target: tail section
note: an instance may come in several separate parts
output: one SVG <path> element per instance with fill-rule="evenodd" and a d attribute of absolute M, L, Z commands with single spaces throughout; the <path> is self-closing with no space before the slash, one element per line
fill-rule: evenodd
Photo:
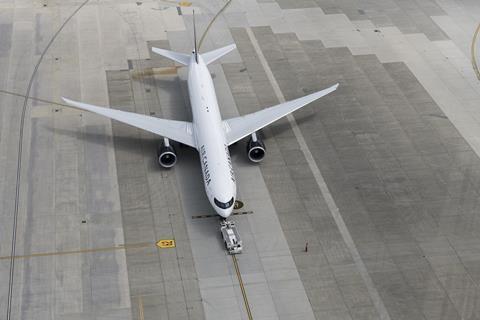
<path fill-rule="evenodd" d="M 152 51 L 155 53 L 160 55 L 177 62 L 186 66 L 188 66 L 190 62 L 190 56 L 186 54 L 180 53 L 175 52 L 167 50 L 154 47 L 152 47 Z"/>
<path fill-rule="evenodd" d="M 163 49 L 152 47 L 152 51 L 160 55 L 184 65 L 187 66 L 189 65 L 191 56 L 183 53 L 179 53 Z M 204 62 L 207 65 L 217 60 L 223 56 L 227 54 L 236 48 L 236 44 L 233 44 L 205 53 L 201 55 Z M 194 42 L 194 54 L 196 63 L 199 63 L 198 56 L 198 50 L 196 32 L 195 17 L 195 13 L 193 10 L 193 20 Z"/>
<path fill-rule="evenodd" d="M 207 52 L 201 55 L 204 61 L 207 65 L 215 61 L 223 56 L 227 54 L 236 48 L 236 44 L 232 44 L 209 52 Z"/>
<path fill-rule="evenodd" d="M 185 54 L 171 51 L 154 47 L 151 48 L 153 52 L 172 60 L 184 65 L 188 66 L 190 62 L 190 55 Z M 205 53 L 201 55 L 204 62 L 207 65 L 217 60 L 230 52 L 236 48 L 236 44 L 232 44 L 227 46 Z M 198 63 L 198 58 L 196 53 L 196 60 Z"/>
<path fill-rule="evenodd" d="M 177 62 L 186 66 L 190 65 L 190 55 L 182 53 L 175 52 L 159 48 L 153 47 L 152 46 L 152 51 L 155 53 Z M 193 52 L 195 56 L 195 60 L 198 64 L 198 52 L 196 36 L 195 16 L 195 12 L 193 10 L 193 19 L 194 41 L 194 50 Z"/>

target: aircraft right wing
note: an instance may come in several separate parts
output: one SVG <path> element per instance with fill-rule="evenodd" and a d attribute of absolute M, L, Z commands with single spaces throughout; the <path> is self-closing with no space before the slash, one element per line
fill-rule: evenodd
<path fill-rule="evenodd" d="M 338 86 L 338 83 L 331 87 L 294 100 L 288 101 L 280 104 L 257 112 L 234 118 L 229 119 L 224 121 L 227 137 L 227 143 L 230 145 L 264 127 L 296 110 L 336 90 Z"/>
<path fill-rule="evenodd" d="M 192 147 L 196 149 L 195 137 L 194 139 L 192 123 L 188 122 L 162 119 L 145 115 L 91 105 L 67 99 L 62 97 L 65 102 L 74 108 L 84 110 L 104 116 L 118 121 L 144 130 L 179 142 Z"/>

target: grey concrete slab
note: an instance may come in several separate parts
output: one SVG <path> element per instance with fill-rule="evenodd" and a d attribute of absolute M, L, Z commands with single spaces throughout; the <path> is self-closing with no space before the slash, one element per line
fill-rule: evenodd
<path fill-rule="evenodd" d="M 249 177 L 258 176 L 247 166 L 237 153 L 233 153 L 233 159 L 235 166 L 240 165 L 242 172 L 239 178 L 239 198 L 252 208 L 259 205 L 264 209 L 254 212 L 252 216 L 235 218 L 238 224 L 245 242 L 245 247 L 250 248 L 238 258 L 241 272 L 244 279 L 249 297 L 249 301 L 254 317 L 267 318 L 274 316 L 287 318 L 295 315 L 300 316 L 314 316 L 309 311 L 306 302 L 306 296 L 301 294 L 301 285 L 295 270 L 275 263 L 272 259 L 278 258 L 287 259 L 293 266 L 293 261 L 288 255 L 288 248 L 281 234 L 276 231 L 279 226 L 271 207 L 265 201 L 269 195 L 259 184 L 253 197 L 242 186 L 249 181 Z M 205 304 L 207 318 L 216 318 L 228 311 L 232 317 L 244 317 L 245 313 L 242 296 L 238 291 L 230 258 L 226 257 L 221 244 L 218 240 L 218 225 L 215 219 L 202 221 L 191 220 L 192 216 L 203 212 L 208 214 L 212 210 L 206 200 L 203 192 L 197 192 L 191 193 L 190 189 L 199 190 L 203 188 L 201 178 L 192 181 L 192 177 L 200 177 L 200 172 L 197 163 L 198 159 L 196 155 L 191 159 L 185 159 L 179 166 L 177 173 L 181 188 L 182 200 L 189 232 L 193 238 L 192 247 L 196 267 L 199 273 L 200 287 Z M 214 80 L 218 87 L 225 86 L 225 92 L 218 96 L 223 115 L 232 116 L 239 113 L 234 107 L 237 102 L 230 94 L 230 90 L 225 84 L 225 78 L 229 80 L 229 74 L 224 75 L 221 68 L 210 67 L 215 74 Z M 278 290 L 271 290 L 272 283 L 280 279 L 286 279 L 287 274 L 291 284 L 297 286 L 294 293 L 296 298 L 289 303 L 290 309 L 280 308 L 284 305 L 282 293 L 289 290 L 288 283 L 277 283 Z M 221 299 L 225 303 L 212 305 L 213 301 Z M 248 92 L 249 87 L 237 91 L 243 93 Z M 269 272 L 271 266 L 275 266 L 278 270 Z M 265 195 L 259 198 L 259 191 Z M 269 229 L 261 228 L 260 223 Z M 268 292 L 263 289 L 270 288 Z M 190 156 L 194 156 L 190 150 Z"/>
<path fill-rule="evenodd" d="M 212 27 L 202 50 L 209 50 L 235 41 L 239 51 L 211 66 L 224 118 L 247 113 L 278 103 L 278 97 L 244 28 L 252 26 L 283 97 L 293 99 L 340 81 L 340 90 L 296 113 L 294 118 L 315 163 L 326 182 L 367 271 L 391 319 L 478 319 L 478 222 L 480 167 L 476 134 L 478 87 L 469 59 L 470 36 L 480 15 L 478 4 L 474 0 L 452 1 L 269 1 L 234 2 Z M 53 316 L 72 319 L 184 319 L 223 318 L 227 310 L 233 318 L 246 319 L 242 296 L 230 258 L 224 255 L 215 221 L 190 219 L 193 214 L 212 213 L 203 193 L 195 150 L 179 148 L 180 164 L 172 171 L 158 170 L 155 159 L 156 137 L 117 123 L 87 114 L 32 101 L 27 115 L 17 250 L 19 254 L 50 252 L 54 255 L 17 260 L 13 301 L 15 318 L 49 319 Z M 238 258 L 254 319 L 303 318 L 334 319 L 378 319 L 378 314 L 360 274 L 323 198 L 288 120 L 283 120 L 262 131 L 269 151 L 265 163 L 253 168 L 245 161 L 243 142 L 231 148 L 239 182 L 239 196 L 254 214 L 236 217 L 247 251 Z M 32 86 L 32 95 L 56 101 L 61 95 L 135 112 L 182 120 L 190 120 L 184 69 L 172 69 L 173 63 L 149 52 L 151 45 L 188 52 L 192 42 L 191 8 L 163 7 L 154 2 L 118 2 L 87 5 L 63 30 L 48 53 Z M 50 37 L 79 3 L 49 3 L 43 8 L 19 1 L 3 4 L 0 16 L 0 85 L 19 93 L 25 91 L 33 66 Z M 0 113 L 0 251 L 2 257 L 9 257 L 20 108 L 24 99 L 2 95 Z M 202 0 L 197 6 L 199 29 L 203 29 L 220 4 Z M 138 248 L 56 255 L 63 251 L 117 246 L 123 244 L 145 244 Z M 8 288 L 8 258 L 0 260 L 0 284 Z M 154 241 L 167 238 L 177 240 L 176 249 L 158 250 Z M 0 310 L 5 310 L 6 291 L 0 294 Z"/>
<path fill-rule="evenodd" d="M 81 126 L 80 117 L 54 116 L 54 109 L 47 105 L 34 102 L 27 110 L 23 164 L 27 171 L 22 173 L 23 181 L 21 191 L 18 235 L 17 254 L 53 253 L 72 250 L 121 241 L 118 233 L 119 221 L 115 219 L 115 195 L 108 190 L 116 190 L 112 183 L 108 147 L 108 135 L 101 135 L 98 146 L 103 148 L 92 154 L 96 146 L 93 142 L 85 145 L 78 143 L 76 133 Z M 129 305 L 124 299 L 127 282 L 122 282 L 124 267 L 120 253 L 112 252 L 108 254 L 96 254 L 93 260 L 91 276 L 95 284 L 91 286 L 82 276 L 82 263 L 89 264 L 91 258 L 87 253 L 84 257 L 72 256 L 45 257 L 37 259 L 30 257 L 16 262 L 12 317 L 47 319 L 56 314 L 68 317 L 72 314 L 79 318 L 92 317 L 91 309 L 102 303 L 103 310 L 118 309 L 110 312 L 123 320 L 130 314 Z M 16 30 L 29 31 L 35 38 L 30 42 L 22 40 L 25 46 L 40 52 L 45 46 L 59 17 L 45 19 L 53 12 L 29 10 L 36 20 L 30 20 L 27 15 L 19 15 Z M 58 79 L 66 80 L 70 78 L 67 70 L 55 70 L 53 54 L 41 67 L 32 87 L 31 95 L 51 99 L 59 94 L 51 83 Z M 12 90 L 23 93 L 32 71 L 33 63 L 39 57 L 31 58 L 26 48 L 22 48 L 23 53 L 18 55 L 17 59 L 23 59 L 24 71 L 17 69 L 19 83 L 14 80 L 11 84 L 24 83 Z M 99 172 L 91 169 L 91 163 L 82 159 L 77 152 L 80 146 L 90 160 L 99 159 L 103 162 L 98 170 L 107 169 Z M 82 225 L 82 219 L 88 220 L 90 214 L 95 214 L 97 210 L 104 220 L 98 219 L 97 227 Z M 80 180 L 92 187 L 103 189 L 103 193 L 85 193 L 78 185 Z M 88 165 L 92 175 L 84 174 L 82 165 Z M 101 269 L 108 270 L 108 276 L 94 271 Z M 22 107 L 16 107 L 11 110 L 18 115 Z M 12 133 L 18 136 L 19 129 L 11 127 Z M 28 21 L 32 22 L 33 31 L 26 28 Z M 5 171 L 15 173 L 13 162 L 11 168 Z M 92 126 L 103 134 L 104 128 Z M 16 121 L 18 117 L 10 117 L 8 121 Z M 18 100 L 15 106 L 22 106 L 22 101 Z M 80 83 L 76 77 L 71 83 Z M 76 69 L 73 61 L 69 68 Z M 15 187 L 14 180 L 9 180 L 10 184 Z M 85 204 L 82 211 L 79 201 Z M 10 141 L 18 143 L 18 137 Z M 66 32 L 75 33 L 67 27 Z M 25 58 L 32 62 L 25 64 Z M 98 207 L 92 209 L 92 203 Z M 10 230 L 13 224 L 9 221 Z M 6 296 L 1 299 L 6 302 Z"/>
<path fill-rule="evenodd" d="M 125 232 L 126 242 L 134 243 L 149 242 L 152 247 L 147 250 L 126 251 L 127 265 L 133 266 L 129 269 L 129 281 L 132 305 L 139 304 L 138 300 L 148 298 L 148 305 L 137 306 L 138 310 L 142 309 L 145 315 L 153 316 L 160 305 L 164 305 L 166 319 L 186 318 L 191 316 L 195 318 L 203 318 L 203 311 L 198 304 L 201 300 L 198 287 L 197 276 L 194 269 L 189 246 L 184 245 L 189 241 L 183 221 L 174 217 L 181 212 L 177 196 L 171 197 L 166 190 L 174 188 L 174 175 L 159 170 L 153 155 L 158 141 L 147 134 L 139 134 L 138 130 L 118 124 L 113 126 L 115 133 L 118 126 L 118 134 L 130 134 L 121 138 L 115 138 L 117 149 L 124 150 L 116 155 L 118 176 L 121 180 L 119 189 L 122 208 L 123 221 L 126 225 Z M 132 71 L 123 71 L 123 76 L 112 73 L 113 90 L 110 97 L 111 103 L 122 108 L 134 107 L 136 112 L 154 112 L 161 117 L 163 111 L 158 107 L 163 103 L 158 99 L 157 89 L 152 86 L 155 81 L 153 76 L 144 76 L 136 80 L 129 78 L 131 74 L 136 75 L 143 67 L 143 63 L 137 62 Z M 154 243 L 160 239 L 173 239 L 177 240 L 177 247 L 169 252 L 159 252 Z M 130 93 L 129 97 L 122 94 L 118 96 L 117 92 Z M 176 100 L 164 100 L 167 105 Z"/>
<path fill-rule="evenodd" d="M 408 132 L 413 132 L 408 129 L 409 125 L 409 122 L 413 121 L 417 121 L 415 120 L 420 116 L 415 116 L 408 118 L 403 117 L 401 113 L 397 113 L 396 118 L 397 116 L 402 125 L 407 127 Z M 431 153 L 432 151 L 428 151 L 427 147 L 431 147 L 426 145 L 425 146 L 417 145 L 416 149 L 422 150 L 420 152 L 424 152 Z M 432 139 L 436 139 L 436 134 L 429 138 L 431 142 Z M 416 151 L 412 149 L 411 149 L 410 153 L 415 153 L 420 151 Z M 429 160 L 428 163 L 434 165 L 435 165 L 435 161 L 433 164 L 431 160 Z M 424 185 L 423 190 L 427 187 L 428 183 Z M 412 198 L 411 192 L 410 195 L 406 197 L 408 198 Z M 405 247 L 404 243 L 400 246 L 405 249 Z M 434 152 L 438 152 L 437 149 L 433 149 L 433 153 Z M 411 96 L 410 93 L 407 93 L 407 96 Z M 424 100 L 426 98 L 421 98 L 420 101 Z M 388 173 L 383 173 L 382 176 L 387 174 Z M 280 73 L 279 77 L 281 78 L 282 76 Z M 426 197 L 430 197 L 429 195 L 425 195 Z M 375 74 L 376 77 L 379 74 Z M 423 136 L 426 133 L 422 133 Z M 416 182 L 420 184 L 420 181 Z M 445 194 L 441 194 L 442 197 Z M 418 198 L 414 201 L 414 202 L 418 200 Z M 266 54 L 268 55 L 268 50 Z M 442 151 L 440 152 L 446 152 L 444 151 L 446 150 Z M 390 195 L 392 191 L 390 190 Z M 448 162 L 445 164 L 448 165 Z M 421 166 L 424 167 L 424 165 Z M 412 316 L 414 316 L 413 313 Z M 344 60 L 343 63 L 345 62 Z M 431 186 L 431 181 L 430 184 Z M 403 198 L 405 197 L 404 195 Z"/>

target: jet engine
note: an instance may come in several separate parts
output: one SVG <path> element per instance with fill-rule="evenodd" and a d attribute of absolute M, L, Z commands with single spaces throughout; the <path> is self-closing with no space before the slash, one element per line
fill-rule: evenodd
<path fill-rule="evenodd" d="M 257 163 L 261 162 L 264 158 L 266 153 L 266 149 L 264 144 L 262 140 L 257 137 L 256 133 L 253 133 L 250 138 L 247 144 L 247 153 L 248 157 L 252 162 Z"/>
<path fill-rule="evenodd" d="M 177 157 L 176 152 L 174 148 L 170 143 L 169 139 L 168 138 L 164 138 L 164 140 L 159 146 L 157 150 L 158 161 L 161 166 L 165 168 L 169 168 L 173 167 L 176 163 L 177 161 Z"/>

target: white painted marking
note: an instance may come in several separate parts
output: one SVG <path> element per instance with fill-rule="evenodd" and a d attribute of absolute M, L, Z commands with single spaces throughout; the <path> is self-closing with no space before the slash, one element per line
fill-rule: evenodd
<path fill-rule="evenodd" d="M 348 248 L 357 268 L 363 279 L 373 303 L 379 315 L 381 320 L 390 320 L 390 317 L 382 300 L 375 286 L 357 249 L 349 231 L 330 192 L 326 183 L 310 151 L 293 115 L 289 114 L 287 118 L 291 126 L 295 136 L 325 200 L 345 243 Z M 282 103 L 286 101 L 274 76 L 269 66 L 251 29 L 246 27 L 247 33 L 261 63 L 280 103 Z"/>

